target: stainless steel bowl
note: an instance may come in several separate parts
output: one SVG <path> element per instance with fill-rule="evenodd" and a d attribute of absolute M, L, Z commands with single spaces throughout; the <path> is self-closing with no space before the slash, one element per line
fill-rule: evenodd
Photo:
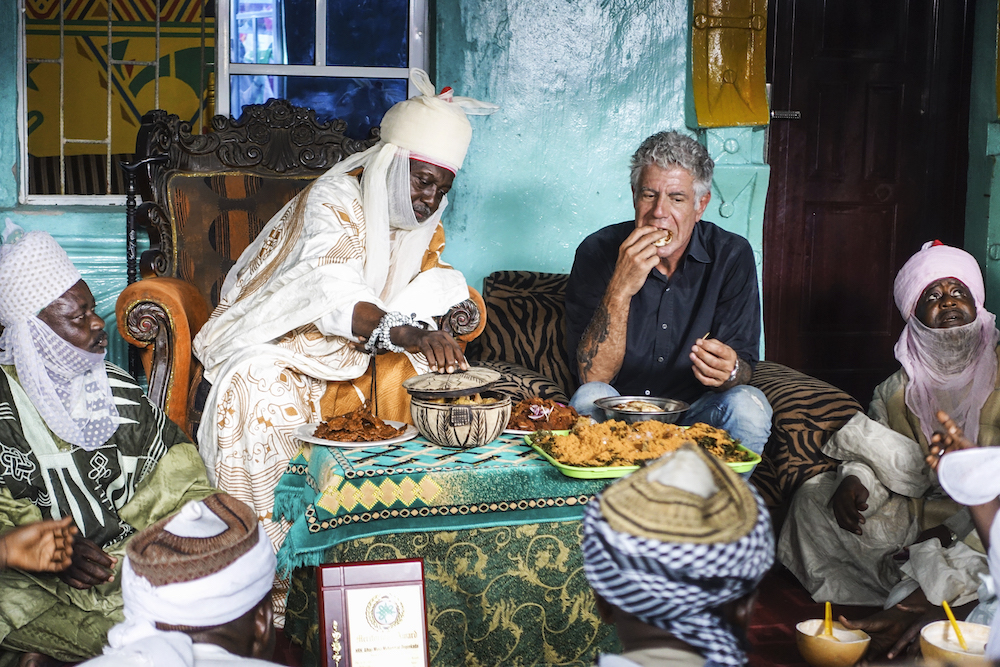
<path fill-rule="evenodd" d="M 676 423 L 682 414 L 688 410 L 690 406 L 685 402 L 677 400 L 657 397 L 641 396 L 616 396 L 602 398 L 595 401 L 595 405 L 604 410 L 607 418 L 631 423 L 652 420 L 656 420 L 668 423 Z M 662 411 L 654 412 L 646 412 L 622 409 L 620 406 L 630 401 L 642 401 L 659 406 Z"/>

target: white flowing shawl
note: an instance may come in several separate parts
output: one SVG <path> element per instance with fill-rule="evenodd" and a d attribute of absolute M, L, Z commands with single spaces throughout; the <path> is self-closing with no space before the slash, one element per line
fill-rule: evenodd
<path fill-rule="evenodd" d="M 905 391 L 905 404 L 918 417 L 924 437 L 929 442 L 937 424 L 936 410 L 945 410 L 973 441 L 977 441 L 982 407 L 994 389 L 997 373 L 997 359 L 993 351 L 1000 336 L 996 328 L 995 316 L 984 308 L 985 290 L 979 265 L 969 253 L 949 246 L 925 244 L 922 250 L 909 259 L 897 275 L 894 284 L 895 303 L 907 323 L 894 348 L 895 355 L 905 371 L 909 381 Z M 916 305 L 925 288 L 934 281 L 951 277 L 962 281 L 969 289 L 975 301 L 976 319 L 967 325 L 948 329 L 933 329 L 924 325 L 914 314 Z"/>

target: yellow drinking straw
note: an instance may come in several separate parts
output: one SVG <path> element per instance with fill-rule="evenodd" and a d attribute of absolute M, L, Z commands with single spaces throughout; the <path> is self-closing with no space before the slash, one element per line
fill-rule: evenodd
<path fill-rule="evenodd" d="M 829 636 L 833 636 L 832 608 L 829 600 L 825 604 L 824 629 L 824 634 Z"/>
<path fill-rule="evenodd" d="M 954 630 L 960 646 L 964 651 L 968 651 L 968 646 L 960 630 L 957 622 L 950 607 L 946 601 L 942 601 L 942 606 L 945 611 L 950 622 Z"/>

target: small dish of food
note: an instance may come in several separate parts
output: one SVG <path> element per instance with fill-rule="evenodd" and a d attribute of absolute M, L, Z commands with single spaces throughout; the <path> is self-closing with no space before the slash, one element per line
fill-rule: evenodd
<path fill-rule="evenodd" d="M 525 435 L 541 430 L 550 431 L 570 429 L 580 417 L 573 408 L 549 399 L 533 397 L 519 402 L 513 409 L 504 433 L 518 435 Z"/>
<path fill-rule="evenodd" d="M 642 421 L 654 420 L 669 423 L 675 423 L 680 419 L 681 415 L 689 409 L 690 405 L 682 401 L 666 398 L 643 396 L 615 396 L 602 398 L 595 401 L 595 405 L 604 410 L 607 418 L 632 423 Z"/>
<path fill-rule="evenodd" d="M 298 439 L 308 443 L 337 447 L 364 447 L 393 444 L 407 441 L 416 437 L 418 433 L 415 427 L 405 423 L 382 419 L 372 414 L 367 405 L 363 405 L 350 413 L 334 417 L 324 422 L 302 425 L 296 429 L 295 434 Z"/>

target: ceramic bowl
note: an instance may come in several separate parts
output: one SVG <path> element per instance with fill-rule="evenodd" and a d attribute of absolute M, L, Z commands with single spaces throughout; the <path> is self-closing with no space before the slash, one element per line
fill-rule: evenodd
<path fill-rule="evenodd" d="M 428 440 L 442 447 L 468 448 L 480 446 L 495 440 L 506 428 L 512 408 L 509 396 L 498 392 L 485 391 L 480 394 L 487 398 L 495 398 L 496 402 L 488 403 L 463 405 L 435 402 L 435 399 L 411 397 L 411 414 L 415 428 Z"/>
<path fill-rule="evenodd" d="M 958 626 L 968 646 L 968 651 L 962 651 L 950 622 L 945 619 L 927 624 L 921 631 L 920 636 L 921 653 L 925 659 L 947 661 L 956 664 L 987 664 L 985 657 L 985 646 L 989 633 L 989 626 L 980 624 L 959 621 Z"/>
<path fill-rule="evenodd" d="M 604 410 L 607 418 L 630 423 L 653 420 L 669 423 L 676 423 L 684 412 L 688 410 L 690 406 L 685 402 L 666 398 L 643 396 L 616 396 L 597 399 L 594 404 Z M 642 401 L 659 406 L 662 410 L 658 412 L 643 412 L 624 409 L 620 406 L 630 401 Z"/>
<path fill-rule="evenodd" d="M 870 636 L 863 631 L 846 629 L 840 622 L 833 622 L 833 633 L 838 642 L 817 635 L 822 632 L 823 619 L 813 619 L 797 623 L 796 628 L 796 642 L 800 653 L 805 661 L 814 667 L 849 667 L 856 664 L 864 655 L 870 642 Z"/>

